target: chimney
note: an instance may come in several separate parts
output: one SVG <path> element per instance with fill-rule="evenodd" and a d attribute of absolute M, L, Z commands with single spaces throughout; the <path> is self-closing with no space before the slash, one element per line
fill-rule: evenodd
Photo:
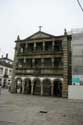
<path fill-rule="evenodd" d="M 6 58 L 8 58 L 8 53 L 6 53 Z"/>

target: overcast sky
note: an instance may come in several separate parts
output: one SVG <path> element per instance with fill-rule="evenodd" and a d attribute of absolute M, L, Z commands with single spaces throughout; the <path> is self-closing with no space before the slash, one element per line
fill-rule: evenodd
<path fill-rule="evenodd" d="M 65 27 L 68 31 L 72 29 L 70 28 L 83 28 L 83 13 L 79 7 L 77 3 L 77 0 L 0 0 L 0 55 L 2 54 L 9 53 L 9 57 L 12 58 L 13 58 L 15 44 L 14 42 L 16 39 L 18 34 L 19 36 L 20 34 L 20 38 L 23 39 L 31 35 L 39 30 L 37 26 L 42 25 L 43 26 L 42 31 L 55 35 L 60 35 L 64 33 L 64 29 Z M 80 1 L 83 6 L 83 0 L 80 0 Z"/>

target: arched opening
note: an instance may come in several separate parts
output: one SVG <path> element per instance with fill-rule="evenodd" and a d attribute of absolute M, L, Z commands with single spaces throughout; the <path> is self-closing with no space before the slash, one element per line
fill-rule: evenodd
<path fill-rule="evenodd" d="M 31 94 L 31 80 L 27 78 L 28 79 L 23 80 L 25 81 L 24 86 L 24 94 Z"/>
<path fill-rule="evenodd" d="M 41 89 L 41 83 L 40 79 L 36 78 L 37 79 L 34 79 L 33 83 L 34 81 L 33 93 L 35 95 L 40 95 Z"/>
<path fill-rule="evenodd" d="M 51 96 L 51 81 L 48 79 L 44 79 L 43 82 L 43 95 L 47 96 Z"/>
<path fill-rule="evenodd" d="M 16 93 L 22 93 L 22 79 L 20 78 L 16 78 L 15 82 L 16 84 Z"/>
<path fill-rule="evenodd" d="M 61 80 L 57 80 L 59 79 L 55 80 L 54 81 L 54 86 L 53 91 L 53 95 L 58 97 L 62 97 L 62 84 Z"/>

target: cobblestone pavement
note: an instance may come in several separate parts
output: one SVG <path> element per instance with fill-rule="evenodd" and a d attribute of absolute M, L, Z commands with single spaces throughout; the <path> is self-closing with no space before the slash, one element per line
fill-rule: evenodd
<path fill-rule="evenodd" d="M 12 94 L 8 93 L 8 91 L 4 89 L 3 91 L 2 89 L 2 94 L 0 96 L 0 125 L 83 125 L 83 100 L 71 100 L 59 98 L 52 97 L 48 97 L 34 96 L 28 95 Z"/>

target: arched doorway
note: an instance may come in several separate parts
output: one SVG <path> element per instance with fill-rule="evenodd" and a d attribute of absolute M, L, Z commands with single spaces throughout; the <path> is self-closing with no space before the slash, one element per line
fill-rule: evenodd
<path fill-rule="evenodd" d="M 24 80 L 24 94 L 31 94 L 31 80 L 28 78 Z"/>
<path fill-rule="evenodd" d="M 41 89 L 41 83 L 40 79 L 36 78 L 37 79 L 34 79 L 33 83 L 34 81 L 33 93 L 35 95 L 40 95 Z"/>
<path fill-rule="evenodd" d="M 57 80 L 59 79 L 55 80 L 54 81 L 54 86 L 53 91 L 53 95 L 57 97 L 62 97 L 62 84 L 61 80 Z"/>
<path fill-rule="evenodd" d="M 15 82 L 16 84 L 16 93 L 22 93 L 22 79 L 20 78 L 16 78 Z"/>
<path fill-rule="evenodd" d="M 51 81 L 48 79 L 44 79 L 43 82 L 43 95 L 47 96 L 51 96 Z"/>

